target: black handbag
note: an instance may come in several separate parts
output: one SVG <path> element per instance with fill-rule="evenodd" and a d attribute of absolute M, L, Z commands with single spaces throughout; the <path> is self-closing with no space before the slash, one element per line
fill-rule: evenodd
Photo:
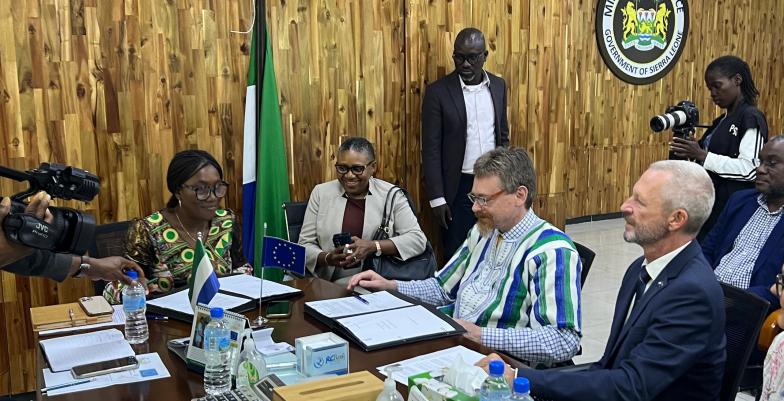
<path fill-rule="evenodd" d="M 403 260 L 398 257 L 386 255 L 372 257 L 369 264 L 365 264 L 365 270 L 373 270 L 382 276 L 388 279 L 409 281 L 414 280 L 422 280 L 434 276 L 437 266 L 433 250 L 431 245 L 428 240 L 424 252 L 419 255 Z M 389 235 L 391 230 L 389 226 L 390 216 L 394 207 L 395 197 L 399 194 L 405 196 L 412 210 L 415 211 L 408 194 L 405 190 L 395 185 L 388 193 L 386 198 L 382 216 L 382 222 L 374 234 L 371 240 L 384 240 L 389 239 Z"/>

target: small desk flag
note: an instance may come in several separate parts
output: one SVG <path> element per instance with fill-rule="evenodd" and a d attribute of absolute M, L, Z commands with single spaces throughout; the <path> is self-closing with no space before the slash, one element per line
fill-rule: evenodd
<path fill-rule="evenodd" d="M 298 244 L 274 237 L 265 236 L 263 246 L 263 265 L 266 267 L 277 267 L 297 274 L 301 276 L 305 276 L 305 248 Z"/>
<path fill-rule="evenodd" d="M 198 237 L 196 244 L 195 251 L 189 283 L 189 297 L 191 305 L 195 312 L 198 303 L 207 305 L 218 292 L 220 285 L 216 274 L 210 260 L 205 251 L 201 236 Z"/>

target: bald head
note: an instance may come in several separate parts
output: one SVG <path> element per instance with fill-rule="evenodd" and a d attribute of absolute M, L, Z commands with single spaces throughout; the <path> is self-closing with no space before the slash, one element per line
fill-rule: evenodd
<path fill-rule="evenodd" d="M 470 27 L 464 29 L 459 32 L 455 40 L 455 48 L 459 44 L 463 46 L 475 46 L 479 45 L 484 51 L 485 47 L 485 39 L 483 33 L 476 28 Z"/>

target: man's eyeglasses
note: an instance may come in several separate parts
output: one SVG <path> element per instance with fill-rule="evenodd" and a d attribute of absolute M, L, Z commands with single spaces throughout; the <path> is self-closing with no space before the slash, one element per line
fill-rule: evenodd
<path fill-rule="evenodd" d="M 484 55 L 484 53 L 468 54 L 453 53 L 452 57 L 456 64 L 463 64 L 466 60 L 472 65 L 474 65 L 480 61 Z"/>
<path fill-rule="evenodd" d="M 228 186 L 228 182 L 222 181 L 212 186 L 208 186 L 204 185 L 200 186 L 182 185 L 182 187 L 190 190 L 194 192 L 196 196 L 197 200 L 203 201 L 208 199 L 211 193 L 217 198 L 222 198 L 227 194 Z"/>
<path fill-rule="evenodd" d="M 338 174 L 343 175 L 351 171 L 355 175 L 359 175 L 363 174 L 366 168 L 374 163 L 374 160 L 365 165 L 353 165 L 351 166 L 343 164 L 335 164 L 335 168 Z"/>
<path fill-rule="evenodd" d="M 779 297 L 781 297 L 782 293 L 783 290 L 784 292 L 784 274 L 777 274 L 775 284 L 776 288 L 776 292 Z"/>
<path fill-rule="evenodd" d="M 481 207 L 486 207 L 489 202 L 490 202 L 505 192 L 503 189 L 497 192 L 488 196 L 480 196 L 472 193 L 468 193 L 467 196 L 471 203 L 477 203 Z"/>

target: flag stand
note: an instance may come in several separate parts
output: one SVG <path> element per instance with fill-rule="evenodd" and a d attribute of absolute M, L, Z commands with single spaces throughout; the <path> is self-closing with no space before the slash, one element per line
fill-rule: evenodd
<path fill-rule="evenodd" d="M 260 328 L 264 326 L 268 323 L 268 319 L 263 316 L 261 308 L 263 295 L 264 272 L 264 268 L 263 257 L 261 261 L 260 274 L 260 288 L 258 304 L 258 315 L 251 323 L 251 328 Z M 264 231 L 262 239 L 263 242 L 267 234 L 267 224 L 265 221 L 264 226 Z"/>

